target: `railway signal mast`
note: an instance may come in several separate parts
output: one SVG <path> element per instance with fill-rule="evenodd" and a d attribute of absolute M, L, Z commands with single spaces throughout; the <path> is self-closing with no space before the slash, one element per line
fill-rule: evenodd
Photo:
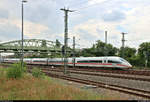
<path fill-rule="evenodd" d="M 61 9 L 60 10 L 64 11 L 65 15 L 65 20 L 64 18 L 65 26 L 64 34 L 65 32 L 64 37 L 64 74 L 67 74 L 67 70 L 66 72 L 68 60 L 67 57 L 67 53 L 68 39 L 68 12 L 75 12 L 72 10 L 66 9 L 65 7 Z"/>
<path fill-rule="evenodd" d="M 149 54 L 148 51 L 144 51 L 143 53 L 145 57 L 145 67 L 147 67 L 148 62 L 148 58 Z"/>
<path fill-rule="evenodd" d="M 105 31 L 105 55 L 106 57 L 108 53 L 107 48 L 107 31 Z"/>

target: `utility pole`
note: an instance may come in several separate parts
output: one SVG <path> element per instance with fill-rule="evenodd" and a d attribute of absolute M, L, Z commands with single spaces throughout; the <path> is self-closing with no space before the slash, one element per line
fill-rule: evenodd
<path fill-rule="evenodd" d="M 73 67 L 75 67 L 75 37 L 73 35 Z"/>
<path fill-rule="evenodd" d="M 22 34 L 21 38 L 22 36 L 22 41 L 21 46 L 22 52 L 21 56 L 22 54 L 21 59 L 21 67 L 23 70 L 23 65 L 24 53 L 23 41 L 24 37 L 24 31 L 23 27 L 24 29 L 24 24 L 23 20 L 24 12 L 23 13 L 24 9 L 24 3 L 28 2 L 26 0 L 22 0 Z"/>
<path fill-rule="evenodd" d="M 65 24 L 64 37 L 64 74 L 67 74 L 67 70 L 66 72 L 68 60 L 67 57 L 67 53 L 68 39 L 68 12 L 74 12 L 74 11 L 67 9 L 65 9 L 65 7 L 61 9 L 60 10 L 64 11 L 65 15 L 65 19 L 64 20 Z"/>
<path fill-rule="evenodd" d="M 105 31 L 105 56 L 107 56 L 108 51 L 107 50 L 107 46 L 106 48 L 107 44 L 107 31 Z"/>
<path fill-rule="evenodd" d="M 124 34 L 128 34 L 123 32 L 121 33 L 122 35 L 122 58 L 124 58 L 124 51 L 125 41 L 126 41 L 124 37 Z"/>
<path fill-rule="evenodd" d="M 105 44 L 107 44 L 107 31 L 105 31 Z"/>

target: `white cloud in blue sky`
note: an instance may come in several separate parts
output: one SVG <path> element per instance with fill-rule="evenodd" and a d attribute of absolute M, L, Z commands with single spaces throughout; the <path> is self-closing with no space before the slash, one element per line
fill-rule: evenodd
<path fill-rule="evenodd" d="M 125 35 L 126 40 L 125 45 L 131 47 L 136 47 L 144 41 L 150 41 L 150 35 L 149 37 L 150 28 L 149 30 L 150 22 L 150 0 L 29 0 L 24 6 L 24 30 L 25 38 L 36 39 L 36 38 L 40 39 L 45 39 L 54 41 L 58 38 L 63 44 L 64 38 L 64 12 L 59 9 L 64 7 L 64 6 L 77 11 L 69 13 L 69 19 L 68 23 L 69 31 L 69 38 L 71 38 L 69 41 L 69 45 L 72 45 L 72 36 L 76 36 L 76 39 L 81 39 L 77 41 L 81 48 L 84 47 L 91 47 L 96 40 L 100 40 L 104 41 L 104 33 L 107 29 L 108 33 L 108 42 L 115 46 L 119 48 L 121 45 L 121 32 L 125 32 L 129 33 Z M 1 41 L 17 40 L 21 39 L 21 0 L 0 0 L 0 31 Z"/>

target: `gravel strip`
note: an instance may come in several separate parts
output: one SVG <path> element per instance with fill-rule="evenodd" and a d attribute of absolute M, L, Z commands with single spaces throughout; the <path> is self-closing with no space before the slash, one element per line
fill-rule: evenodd
<path fill-rule="evenodd" d="M 97 76 L 99 77 L 95 76 L 83 75 L 75 74 L 71 74 L 72 77 L 77 77 L 89 80 L 98 81 L 99 82 L 103 82 L 107 84 L 111 84 L 116 85 L 125 86 L 133 88 L 141 89 L 145 90 L 150 91 L 150 82 L 141 81 L 135 80 L 122 79 L 118 78 L 104 77 Z"/>
<path fill-rule="evenodd" d="M 118 74 L 114 73 L 116 74 L 112 73 L 107 73 L 99 72 L 95 72 L 81 71 L 74 71 L 76 72 L 80 72 L 85 73 L 83 72 L 88 73 L 96 74 L 105 75 L 109 75 L 122 76 L 128 77 L 141 78 L 150 79 L 150 76 L 146 76 L 134 75 L 120 74 Z"/>
<path fill-rule="evenodd" d="M 115 78 L 108 77 L 94 76 L 87 75 L 77 74 L 71 73 L 70 76 L 73 77 L 81 78 L 94 81 L 103 82 L 107 84 L 119 85 L 123 86 L 127 86 L 128 87 L 141 89 L 145 90 L 150 91 L 150 82 L 141 81 L 137 80 L 131 80 L 127 79 Z M 63 76 L 63 72 L 53 72 L 53 73 L 60 74 L 61 73 Z"/>
<path fill-rule="evenodd" d="M 99 88 L 87 87 L 87 85 L 79 83 L 69 81 L 55 78 L 52 79 L 59 81 L 58 82 L 62 84 L 68 85 L 79 88 L 82 90 L 90 91 L 91 93 L 91 91 L 95 93 L 100 95 L 101 96 L 111 97 L 112 100 L 147 100 L 141 97 L 136 96 L 123 93 L 116 91 L 106 89 L 102 88 Z M 110 98 L 109 99 L 110 101 Z"/>
<path fill-rule="evenodd" d="M 110 75 L 123 76 L 131 77 L 140 78 L 150 79 L 150 76 L 137 75 L 123 74 L 111 73 L 107 73 L 96 71 L 91 72 L 89 71 L 84 70 L 86 71 L 79 71 L 73 70 L 69 70 L 69 68 L 67 69 L 70 71 L 80 72 L 85 73 L 83 72 L 87 73 L 98 74 L 106 75 Z M 54 68 L 63 70 L 63 68 L 61 66 L 60 68 L 58 67 L 53 68 L 56 69 Z M 51 67 L 50 66 L 50 68 L 51 68 Z"/>
<path fill-rule="evenodd" d="M 71 72 L 70 76 L 72 77 L 81 78 L 88 80 L 96 81 L 101 82 L 108 84 L 119 85 L 128 87 L 133 88 L 141 89 L 145 90 L 150 91 L 150 86 L 149 88 L 150 84 L 149 82 L 139 81 L 124 79 L 117 78 L 103 77 L 91 76 L 87 75 L 73 74 Z M 53 73 L 63 75 L 63 73 L 61 72 L 51 72 Z M 137 95 L 136 98 L 134 99 L 137 99 Z"/>

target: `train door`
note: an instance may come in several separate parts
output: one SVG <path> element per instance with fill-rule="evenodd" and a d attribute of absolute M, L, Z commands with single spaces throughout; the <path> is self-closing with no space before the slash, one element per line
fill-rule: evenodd
<path fill-rule="evenodd" d="M 31 65 L 33 60 L 33 59 L 31 57 L 30 62 Z"/>
<path fill-rule="evenodd" d="M 72 58 L 72 64 L 74 68 L 75 66 L 75 58 Z"/>
<path fill-rule="evenodd" d="M 108 63 L 108 60 L 106 56 L 105 59 L 104 57 L 102 63 Z"/>
<path fill-rule="evenodd" d="M 49 58 L 46 58 L 46 65 L 48 65 Z"/>
<path fill-rule="evenodd" d="M 108 60 L 108 63 L 112 64 L 112 67 L 115 67 L 116 66 L 116 62 L 112 60 Z"/>

